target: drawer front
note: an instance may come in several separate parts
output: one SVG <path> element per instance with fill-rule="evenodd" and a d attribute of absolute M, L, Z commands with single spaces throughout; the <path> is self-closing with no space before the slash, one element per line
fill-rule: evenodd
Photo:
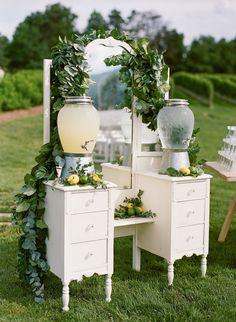
<path fill-rule="evenodd" d="M 106 238 L 108 231 L 108 213 L 109 212 L 106 211 L 102 212 L 98 212 L 78 214 L 71 215 L 71 235 L 70 233 L 72 243 L 76 243 L 84 241 L 94 240 L 99 239 Z"/>
<path fill-rule="evenodd" d="M 203 247 L 204 237 L 204 224 L 200 225 L 195 225 L 187 227 L 176 228 L 175 233 L 175 243 L 174 243 L 176 251 L 179 252 L 187 251 L 201 248 Z"/>
<path fill-rule="evenodd" d="M 193 224 L 204 223 L 205 217 L 205 199 L 200 199 L 202 200 L 197 200 L 181 202 L 176 202 L 172 204 L 173 208 L 175 227 L 193 225 Z"/>
<path fill-rule="evenodd" d="M 72 192 L 69 206 L 72 213 L 80 213 L 98 211 L 102 211 L 108 209 L 108 191 L 97 191 L 95 190 L 91 192 L 81 193 L 74 193 Z"/>
<path fill-rule="evenodd" d="M 202 199 L 206 197 L 207 189 L 206 182 L 191 182 L 187 183 L 177 183 L 174 188 L 174 201 L 180 201 L 189 200 Z"/>
<path fill-rule="evenodd" d="M 107 240 L 105 239 L 106 240 L 101 240 L 97 241 L 80 243 L 75 244 L 71 244 L 70 249 L 70 269 L 72 272 L 101 267 L 106 265 L 107 263 Z"/>

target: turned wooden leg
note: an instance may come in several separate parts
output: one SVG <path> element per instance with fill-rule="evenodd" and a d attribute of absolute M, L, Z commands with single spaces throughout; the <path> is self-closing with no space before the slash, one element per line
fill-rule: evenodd
<path fill-rule="evenodd" d="M 203 255 L 201 261 L 201 269 L 202 277 L 205 277 L 207 269 L 207 259 L 205 255 Z"/>
<path fill-rule="evenodd" d="M 168 284 L 170 287 L 173 283 L 174 277 L 174 262 L 168 261 Z"/>
<path fill-rule="evenodd" d="M 141 250 L 137 245 L 137 230 L 135 235 L 133 235 L 132 256 L 132 265 L 134 270 L 139 271 L 140 271 L 141 265 Z"/>
<path fill-rule="evenodd" d="M 69 284 L 68 282 L 64 282 L 63 285 L 62 297 L 63 305 L 63 311 L 68 311 L 69 309 Z"/>
<path fill-rule="evenodd" d="M 111 301 L 112 285 L 112 278 L 111 280 L 112 275 L 106 275 L 105 287 L 106 301 L 109 302 Z"/>
<path fill-rule="evenodd" d="M 233 200 L 230 204 L 228 210 L 227 215 L 224 222 L 219 235 L 218 240 L 220 242 L 224 242 L 226 237 L 231 223 L 233 219 L 234 214 L 236 210 L 236 195 Z"/>

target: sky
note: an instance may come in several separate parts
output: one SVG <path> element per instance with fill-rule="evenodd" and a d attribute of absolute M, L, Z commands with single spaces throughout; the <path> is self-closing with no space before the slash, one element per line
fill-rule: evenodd
<path fill-rule="evenodd" d="M 127 17 L 133 9 L 140 11 L 146 11 L 148 10 L 155 11 L 162 16 L 162 21 L 170 28 L 175 28 L 179 32 L 183 33 L 185 37 L 185 44 L 190 44 L 193 39 L 203 35 L 213 35 L 217 40 L 221 38 L 232 39 L 236 37 L 236 0 L 85 0 L 57 0 L 0 0 L 0 33 L 11 39 L 18 24 L 23 21 L 25 17 L 36 11 L 44 11 L 46 6 L 59 2 L 63 5 L 71 8 L 72 12 L 78 15 L 77 27 L 81 32 L 85 28 L 88 18 L 93 10 L 100 12 L 105 18 L 113 8 L 121 11 L 123 17 Z"/>

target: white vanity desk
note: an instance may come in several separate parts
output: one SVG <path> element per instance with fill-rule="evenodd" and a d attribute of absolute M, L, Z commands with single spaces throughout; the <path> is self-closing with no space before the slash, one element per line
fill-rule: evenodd
<path fill-rule="evenodd" d="M 126 226 L 121 227 L 119 233 L 119 220 L 115 221 L 115 237 L 133 235 L 133 268 L 140 271 L 140 250 L 143 249 L 166 259 L 168 263 L 168 284 L 172 285 L 174 277 L 174 264 L 175 260 L 180 259 L 184 256 L 191 256 L 194 254 L 202 256 L 201 265 L 201 270 L 202 276 L 205 276 L 207 267 L 207 258 L 209 243 L 209 214 L 210 182 L 211 176 L 206 174 L 200 176 L 196 178 L 190 176 L 182 177 L 172 177 L 151 172 L 143 171 L 138 171 L 133 174 L 133 190 L 128 193 L 135 196 L 140 188 L 144 193 L 142 197 L 145 208 L 157 214 L 156 218 L 143 218 L 144 220 L 139 226 L 138 221 L 133 227 L 133 234 L 128 227 L 128 220 Z M 115 165 L 109 165 L 103 164 L 104 179 L 109 180 L 115 177 L 112 171 L 112 167 L 118 178 L 123 177 L 124 181 L 126 175 L 122 168 Z M 149 224 L 146 220 L 149 219 Z"/>
<path fill-rule="evenodd" d="M 57 184 L 54 186 L 53 181 L 45 183 L 46 187 L 45 214 L 45 221 L 48 226 L 49 237 L 46 241 L 48 263 L 51 271 L 62 280 L 63 286 L 63 311 L 69 311 L 69 285 L 70 281 L 75 280 L 80 281 L 85 276 L 89 277 L 96 273 L 100 275 L 106 275 L 105 291 L 106 295 L 106 301 L 110 302 L 112 287 L 111 277 L 113 273 L 113 251 L 114 229 L 114 201 L 116 197 L 116 184 L 108 183 L 106 189 L 96 188 L 88 186 L 65 186 Z"/>

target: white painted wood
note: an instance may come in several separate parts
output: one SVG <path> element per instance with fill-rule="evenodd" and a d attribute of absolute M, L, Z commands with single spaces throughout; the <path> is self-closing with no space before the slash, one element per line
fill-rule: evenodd
<path fill-rule="evenodd" d="M 186 226 L 196 224 L 204 223 L 205 221 L 204 214 L 205 216 L 205 201 L 206 200 L 203 199 L 199 200 L 193 200 L 186 203 L 187 202 L 179 202 L 173 203 L 173 209 L 174 217 L 173 219 L 176 227 Z"/>
<path fill-rule="evenodd" d="M 176 201 L 193 200 L 198 199 L 202 199 L 206 197 L 206 182 L 202 181 L 204 182 L 200 181 L 201 182 L 195 181 L 197 182 L 188 182 L 188 184 L 182 183 L 177 183 L 177 184 L 174 190 L 174 200 Z"/>
<path fill-rule="evenodd" d="M 70 209 L 71 213 L 81 213 L 99 211 L 103 211 L 107 209 L 108 199 L 108 191 L 104 192 L 105 191 L 97 191 L 94 189 L 89 192 L 75 191 L 71 192 Z"/>
<path fill-rule="evenodd" d="M 204 224 L 199 224 L 201 225 L 190 225 L 183 227 L 179 227 L 175 229 L 174 237 L 173 239 L 173 243 L 174 247 L 172 248 L 177 252 L 182 252 L 197 249 L 203 249 L 204 235 Z"/>
<path fill-rule="evenodd" d="M 63 311 L 67 312 L 68 310 L 69 312 L 69 283 L 63 283 L 62 297 L 63 307 Z"/>
<path fill-rule="evenodd" d="M 118 227 L 134 225 L 138 225 L 147 223 L 151 223 L 154 222 L 154 218 L 139 218 L 135 217 L 135 218 L 116 219 L 114 221 L 114 226 L 115 228 Z"/>
<path fill-rule="evenodd" d="M 138 237 L 137 246 L 152 253 L 164 258 L 169 262 L 168 271 L 168 281 L 170 285 L 173 283 L 174 273 L 174 264 L 175 260 L 180 259 L 184 256 L 203 255 L 205 259 L 208 253 L 209 227 L 209 206 L 210 180 L 211 176 L 205 175 L 196 178 L 188 177 L 181 178 L 142 172 L 135 173 L 134 188 L 144 190 L 143 198 L 143 202 L 146 207 L 157 214 L 153 224 L 149 225 L 142 225 L 138 226 Z"/>
<path fill-rule="evenodd" d="M 173 285 L 174 275 L 174 262 L 168 261 L 168 284 L 169 286 Z"/>
<path fill-rule="evenodd" d="M 70 251 L 70 261 L 69 263 L 70 271 L 83 271 L 87 269 L 95 269 L 98 267 L 103 267 L 106 265 L 107 261 L 107 241 L 105 238 L 104 240 L 100 240 L 83 243 L 79 243 L 71 244 Z"/>
<path fill-rule="evenodd" d="M 137 227 L 135 227 L 135 231 L 136 231 L 135 235 L 133 236 L 132 249 L 132 266 L 134 270 L 139 271 L 140 271 L 141 267 L 141 250 L 138 246 L 138 232 Z"/>
<path fill-rule="evenodd" d="M 52 60 L 50 59 L 44 59 L 43 62 L 43 106 L 44 114 L 43 112 L 44 117 L 43 136 L 43 140 L 44 144 L 50 142 L 50 72 L 52 64 Z"/>
<path fill-rule="evenodd" d="M 201 269 L 202 277 L 205 277 L 207 269 L 207 259 L 205 255 L 203 255 L 201 261 Z"/>
<path fill-rule="evenodd" d="M 107 210 L 102 212 L 97 212 L 87 213 L 85 217 L 83 213 L 72 215 L 71 218 L 71 242 L 74 243 L 105 238 L 107 237 L 108 232 L 108 228 L 107 224 L 108 220 L 108 214 Z"/>
<path fill-rule="evenodd" d="M 109 302 L 111 301 L 112 285 L 112 281 L 111 276 L 112 275 L 108 274 L 107 273 L 105 283 L 105 287 L 106 301 Z"/>
<path fill-rule="evenodd" d="M 89 277 L 96 273 L 100 275 L 108 275 L 106 296 L 110 301 L 111 295 L 111 278 L 113 271 L 113 257 L 114 219 L 115 185 L 108 183 L 108 187 L 104 189 L 88 187 L 63 186 L 58 184 L 54 185 L 52 181 L 45 183 L 46 189 L 45 212 L 45 221 L 48 226 L 49 236 L 46 242 L 47 252 L 47 259 L 50 266 L 50 270 L 63 281 L 63 311 L 69 311 L 69 284 L 71 280 L 81 280 L 83 275 Z"/>

